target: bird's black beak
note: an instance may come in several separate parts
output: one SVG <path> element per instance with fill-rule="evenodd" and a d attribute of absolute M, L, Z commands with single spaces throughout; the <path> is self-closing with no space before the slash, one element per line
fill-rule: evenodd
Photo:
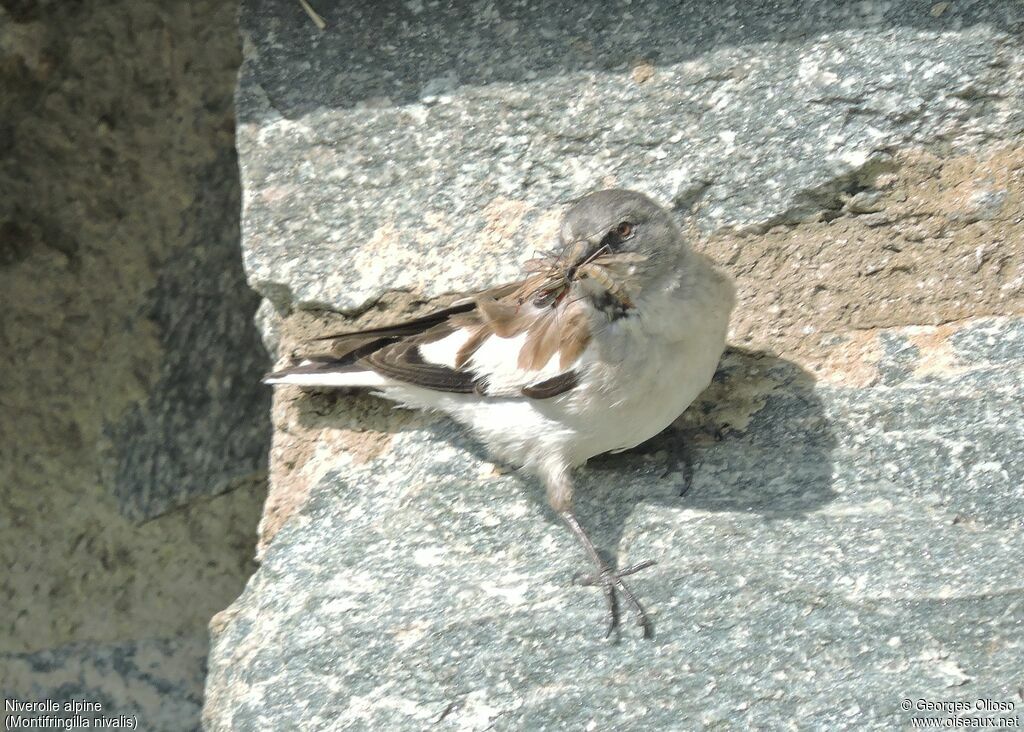
<path fill-rule="evenodd" d="M 565 257 L 565 261 L 568 266 L 564 268 L 566 279 L 568 281 L 572 281 L 578 268 L 594 255 L 597 251 L 600 245 L 592 243 L 586 240 L 575 241 L 569 249 Z"/>

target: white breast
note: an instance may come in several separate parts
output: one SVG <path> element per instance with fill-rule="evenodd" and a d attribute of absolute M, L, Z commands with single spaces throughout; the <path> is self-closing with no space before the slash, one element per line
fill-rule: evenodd
<path fill-rule="evenodd" d="M 639 313 L 613 322 L 600 329 L 574 367 L 581 375 L 579 386 L 564 394 L 544 401 L 520 397 L 484 398 L 474 395 L 440 393 L 414 387 L 398 386 L 384 390 L 384 395 L 412 406 L 442 410 L 469 427 L 501 458 L 518 465 L 534 465 L 558 455 L 563 463 L 575 466 L 600 453 L 635 446 L 666 428 L 709 384 L 723 350 L 729 315 L 733 304 L 732 284 L 699 257 L 691 286 L 640 304 Z M 508 341 L 509 362 L 519 344 Z"/>

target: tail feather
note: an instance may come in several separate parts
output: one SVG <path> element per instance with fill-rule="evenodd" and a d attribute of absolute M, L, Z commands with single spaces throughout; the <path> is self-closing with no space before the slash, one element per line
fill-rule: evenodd
<path fill-rule="evenodd" d="M 354 364 L 343 364 L 333 360 L 305 360 L 297 366 L 286 368 L 265 375 L 262 380 L 265 384 L 286 384 L 304 386 L 346 387 L 353 388 L 370 388 L 386 386 L 389 382 L 385 377 Z"/>

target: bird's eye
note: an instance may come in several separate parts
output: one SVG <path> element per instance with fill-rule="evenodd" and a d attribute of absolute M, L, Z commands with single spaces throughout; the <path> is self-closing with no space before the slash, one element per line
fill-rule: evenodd
<path fill-rule="evenodd" d="M 620 239 L 628 239 L 633 233 L 634 229 L 634 225 L 626 220 L 618 224 L 615 230 L 615 232 Z"/>

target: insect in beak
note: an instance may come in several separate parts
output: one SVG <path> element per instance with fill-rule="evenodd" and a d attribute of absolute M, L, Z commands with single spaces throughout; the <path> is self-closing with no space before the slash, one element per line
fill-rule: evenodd
<path fill-rule="evenodd" d="M 634 306 L 627 292 L 627 284 L 619 281 L 619 277 L 605 269 L 609 266 L 628 266 L 636 262 L 644 260 L 644 256 L 632 253 L 613 254 L 607 244 L 593 244 L 585 240 L 575 242 L 560 255 L 551 255 L 528 262 L 528 269 L 543 273 L 545 279 L 532 290 L 532 302 L 535 307 L 543 308 L 556 306 L 568 292 L 574 281 L 590 279 L 609 292 L 627 307 Z"/>

